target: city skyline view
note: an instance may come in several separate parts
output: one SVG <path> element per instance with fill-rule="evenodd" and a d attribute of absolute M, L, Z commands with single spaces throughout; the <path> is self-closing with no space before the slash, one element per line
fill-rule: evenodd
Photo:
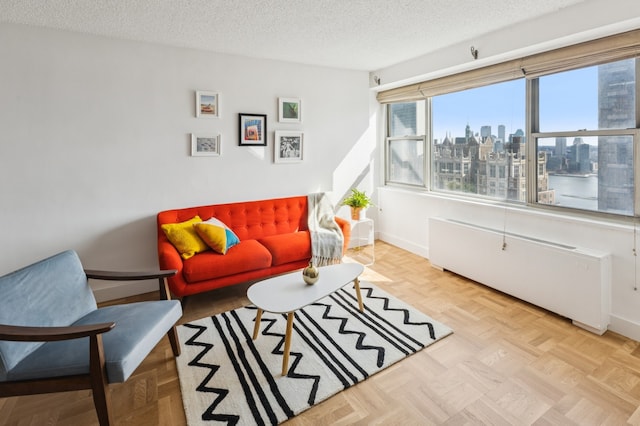
<path fill-rule="evenodd" d="M 441 141 L 446 137 L 465 137 L 465 129 L 468 124 L 474 135 L 479 134 L 482 126 L 491 126 L 492 135 L 497 135 L 498 125 L 504 125 L 506 137 L 520 129 L 526 133 L 525 111 L 526 103 L 526 95 L 525 78 L 438 96 L 432 97 L 433 139 Z M 563 131 L 571 131 L 583 129 L 593 130 L 598 129 L 598 66 L 580 69 L 540 77 L 540 132 Z M 586 86 L 593 90 L 585 90 Z"/>

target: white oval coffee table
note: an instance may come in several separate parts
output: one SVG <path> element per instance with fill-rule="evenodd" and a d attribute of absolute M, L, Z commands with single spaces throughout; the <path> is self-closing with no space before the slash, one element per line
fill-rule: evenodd
<path fill-rule="evenodd" d="M 258 308 L 254 325 L 253 340 L 257 339 L 259 333 L 261 318 L 263 311 L 275 313 L 287 313 L 287 321 L 282 368 L 282 375 L 287 375 L 289 358 L 294 312 L 327 296 L 353 281 L 361 313 L 364 308 L 360 290 L 358 278 L 365 268 L 361 264 L 353 263 L 343 263 L 334 265 L 319 267 L 319 279 L 314 285 L 307 285 L 303 280 L 301 271 L 294 272 L 257 282 L 248 289 L 247 296 L 252 303 Z"/>

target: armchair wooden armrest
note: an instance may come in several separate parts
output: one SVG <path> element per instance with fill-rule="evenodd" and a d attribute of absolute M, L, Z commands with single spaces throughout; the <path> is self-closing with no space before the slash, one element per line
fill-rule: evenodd
<path fill-rule="evenodd" d="M 115 322 L 108 322 L 88 325 L 55 327 L 44 327 L 20 326 L 0 324 L 0 340 L 14 341 L 35 342 L 53 341 L 66 340 L 92 336 L 104 333 L 110 331 L 115 326 Z"/>
<path fill-rule="evenodd" d="M 108 383 L 107 379 L 102 338 L 102 333 L 107 332 L 114 328 L 115 322 L 88 325 L 60 327 L 37 327 L 8 325 L 0 324 L 0 340 L 31 342 L 41 342 L 65 340 L 89 337 L 89 370 L 88 374 L 63 377 L 55 377 L 18 381 L 0 382 L 0 397 L 75 390 L 92 389 L 94 401 L 101 426 L 113 424 L 109 410 L 110 398 L 107 387 Z"/>
<path fill-rule="evenodd" d="M 139 280 L 158 279 L 161 299 L 165 300 L 169 300 L 171 299 L 166 280 L 166 278 L 173 276 L 178 272 L 174 269 L 168 270 L 130 271 L 109 271 L 86 269 L 84 271 L 88 279 L 94 279 L 116 281 L 132 281 Z"/>
<path fill-rule="evenodd" d="M 142 280 L 163 278 L 170 277 L 176 274 L 178 270 L 160 270 L 138 271 L 109 271 L 86 269 L 84 271 L 88 278 L 105 280 L 120 281 L 127 281 Z"/>

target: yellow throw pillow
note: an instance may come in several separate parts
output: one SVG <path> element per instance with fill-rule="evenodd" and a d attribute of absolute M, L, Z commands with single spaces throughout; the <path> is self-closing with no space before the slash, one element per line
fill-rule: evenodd
<path fill-rule="evenodd" d="M 239 239 L 223 222 L 216 218 L 210 218 L 208 221 L 192 224 L 197 233 L 211 249 L 220 254 L 226 254 L 228 249 L 239 243 Z"/>
<path fill-rule="evenodd" d="M 199 216 L 195 216 L 195 217 L 185 222 L 161 225 L 161 228 L 169 240 L 175 247 L 181 255 L 182 258 L 186 260 L 198 253 L 208 250 L 209 248 L 205 242 L 199 237 L 192 224 L 198 223 L 202 221 Z"/>

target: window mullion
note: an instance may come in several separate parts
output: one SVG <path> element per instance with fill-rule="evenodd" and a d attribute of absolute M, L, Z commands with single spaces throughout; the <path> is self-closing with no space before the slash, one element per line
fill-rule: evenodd
<path fill-rule="evenodd" d="M 425 125 L 424 164 L 425 175 L 424 178 L 425 189 L 432 190 L 432 145 L 433 138 L 432 129 L 432 107 L 431 96 L 425 100 L 425 119 L 426 127 Z"/>
<path fill-rule="evenodd" d="M 539 133 L 539 84 L 538 79 L 527 79 L 526 86 L 526 119 L 525 127 L 527 130 L 527 164 L 527 203 L 532 204 L 537 202 L 538 185 L 537 178 L 537 145 L 534 139 L 534 134 Z"/>
<path fill-rule="evenodd" d="M 536 133 L 532 133 L 532 138 L 539 138 L 562 137 L 583 137 L 606 136 L 612 136 L 631 135 L 635 134 L 635 129 L 605 129 L 603 130 L 589 130 L 567 131 L 540 132 Z"/>

